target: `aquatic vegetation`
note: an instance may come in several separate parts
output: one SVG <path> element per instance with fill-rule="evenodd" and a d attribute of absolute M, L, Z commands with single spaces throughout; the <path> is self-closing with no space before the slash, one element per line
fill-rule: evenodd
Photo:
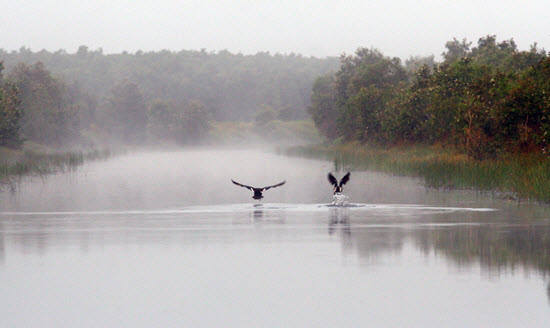
<path fill-rule="evenodd" d="M 289 155 L 294 155 L 315 158 L 323 158 L 334 162 L 334 166 L 337 170 L 341 168 L 358 170 L 367 169 L 385 172 L 393 174 L 419 177 L 423 178 L 427 187 L 439 189 L 470 189 L 493 192 L 502 196 L 541 202 L 550 203 L 550 158 L 540 154 L 529 154 L 523 155 L 513 154 L 497 159 L 479 161 L 448 148 L 421 146 L 400 147 L 388 148 L 368 146 L 355 143 L 350 143 L 345 145 L 331 146 L 304 146 L 288 148 L 284 152 Z"/>
<path fill-rule="evenodd" d="M 111 151 L 107 150 L 95 150 L 88 152 L 62 152 L 44 153 L 32 151 L 28 151 L 5 158 L 0 158 L 0 185 L 8 185 L 12 187 L 24 176 L 35 175 L 43 177 L 45 175 L 60 172 L 66 172 L 75 170 L 79 166 L 83 164 L 85 160 L 93 160 L 106 158 L 111 156 Z"/>

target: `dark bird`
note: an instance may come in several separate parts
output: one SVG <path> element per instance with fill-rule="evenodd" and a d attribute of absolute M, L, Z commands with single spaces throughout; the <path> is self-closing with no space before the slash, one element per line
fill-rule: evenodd
<path fill-rule="evenodd" d="M 233 180 L 231 180 L 233 183 L 239 186 L 244 187 L 254 192 L 254 194 L 252 198 L 257 200 L 261 200 L 263 197 L 262 193 L 267 190 L 271 188 L 277 187 L 283 185 L 287 181 L 284 181 L 275 185 L 258 188 L 245 185 L 244 185 Z"/>
<path fill-rule="evenodd" d="M 328 179 L 330 183 L 334 186 L 334 194 L 339 193 L 341 193 L 343 190 L 343 185 L 347 183 L 349 181 L 350 177 L 350 172 L 347 173 L 347 174 L 343 176 L 339 183 L 338 184 L 338 180 L 330 173 L 328 175 Z"/>

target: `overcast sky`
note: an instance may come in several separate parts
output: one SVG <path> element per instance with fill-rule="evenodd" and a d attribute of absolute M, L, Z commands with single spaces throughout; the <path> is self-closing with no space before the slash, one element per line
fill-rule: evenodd
<path fill-rule="evenodd" d="M 496 33 L 498 41 L 513 38 L 521 50 L 526 50 L 535 42 L 550 51 L 550 0 L 460 0 L 456 1 L 434 0 L 384 0 L 380 1 L 358 0 L 310 0 L 256 1 L 240 0 L 222 1 L 200 0 L 72 0 L 28 0 L 24 1 L 0 0 L 0 49 L 16 50 L 24 46 L 36 51 L 44 49 L 51 51 L 62 49 L 73 54 L 81 44 L 93 50 L 102 48 L 105 53 L 170 50 L 199 50 L 204 48 L 208 51 L 228 50 L 233 53 L 253 54 L 262 51 L 287 54 L 292 52 L 303 55 L 321 57 L 352 53 L 359 47 L 377 48 L 387 56 L 407 58 L 411 55 L 435 55 L 438 60 L 447 40 L 466 38 L 476 44 L 479 37 Z"/>

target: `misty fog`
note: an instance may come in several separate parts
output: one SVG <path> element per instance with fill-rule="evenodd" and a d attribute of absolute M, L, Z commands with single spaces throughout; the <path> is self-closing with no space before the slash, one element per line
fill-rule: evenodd
<path fill-rule="evenodd" d="M 550 322 L 550 123 L 550 62 L 546 12 L 550 12 L 548 2 L 489 2 L 331 1 L 228 1 L 92 1 L 84 3 L 45 0 L 2 4 L 0 30 L 5 31 L 0 48 L 0 326 L 13 327 L 463 327 L 546 327 Z"/>

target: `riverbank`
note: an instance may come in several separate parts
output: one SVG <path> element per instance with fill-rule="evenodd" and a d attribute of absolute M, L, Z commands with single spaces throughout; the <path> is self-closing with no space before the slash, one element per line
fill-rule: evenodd
<path fill-rule="evenodd" d="M 295 155 L 334 160 L 336 167 L 340 166 L 354 170 L 369 169 L 400 175 L 416 176 L 423 178 L 427 187 L 441 189 L 469 189 L 485 191 L 489 191 L 503 197 L 520 200 L 536 201 L 550 204 L 550 159 L 547 155 L 535 154 L 510 154 L 495 160 L 476 161 L 450 148 L 445 148 L 438 146 L 421 146 L 417 145 L 386 148 L 363 145 L 355 143 L 341 145 L 328 145 L 300 146 L 288 148 L 285 153 L 289 155 Z"/>

